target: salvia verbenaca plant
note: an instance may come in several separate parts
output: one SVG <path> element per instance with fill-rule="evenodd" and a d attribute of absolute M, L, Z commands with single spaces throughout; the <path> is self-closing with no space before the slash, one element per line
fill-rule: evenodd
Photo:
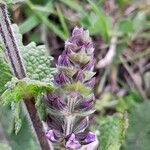
<path fill-rule="evenodd" d="M 93 71 L 94 66 L 93 55 L 94 49 L 93 44 L 88 31 L 81 28 L 75 27 L 70 38 L 65 42 L 65 49 L 62 54 L 58 57 L 57 67 L 59 71 L 57 75 L 55 75 L 54 80 L 56 87 L 57 85 L 57 89 L 55 92 L 45 93 L 44 98 L 50 111 L 50 113 L 47 118 L 47 121 L 49 129 L 46 134 L 47 138 L 52 142 L 61 144 L 70 149 L 77 149 L 84 145 L 88 144 L 95 141 L 96 137 L 95 133 L 87 130 L 89 123 L 89 115 L 94 112 L 94 108 L 95 98 L 92 92 L 93 87 L 95 83 L 95 78 L 93 77 L 95 73 Z"/>

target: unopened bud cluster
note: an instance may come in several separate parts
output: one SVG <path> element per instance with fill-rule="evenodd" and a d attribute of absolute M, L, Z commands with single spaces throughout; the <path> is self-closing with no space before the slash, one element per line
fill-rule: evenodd
<path fill-rule="evenodd" d="M 92 93 L 92 89 L 95 83 L 93 68 L 94 68 L 93 55 L 94 48 L 88 31 L 81 28 L 76 27 L 73 31 L 71 36 L 65 43 L 65 49 L 58 59 L 57 67 L 59 71 L 57 75 L 54 77 L 54 81 L 57 88 L 55 92 L 51 93 L 45 93 L 44 97 L 50 111 L 49 117 L 48 115 L 47 120 L 49 129 L 46 134 L 48 138 L 51 142 L 58 143 L 62 143 L 66 148 L 73 149 L 77 149 L 84 145 L 88 144 L 96 140 L 96 135 L 92 132 L 88 131 L 87 128 L 89 124 L 89 115 L 94 112 L 94 108 L 95 100 L 94 94 Z"/>

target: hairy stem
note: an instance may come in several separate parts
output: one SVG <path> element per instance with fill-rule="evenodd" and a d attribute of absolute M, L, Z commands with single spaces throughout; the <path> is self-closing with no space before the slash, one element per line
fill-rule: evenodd
<path fill-rule="evenodd" d="M 27 76 L 26 73 L 24 65 L 19 50 L 11 25 L 11 23 L 7 13 L 7 9 L 6 5 L 2 4 L 0 4 L 0 34 L 1 40 L 4 46 L 6 57 L 13 75 L 19 79 L 21 79 Z M 37 113 L 35 106 L 35 100 L 32 96 L 32 98 L 24 100 L 25 105 L 34 129 L 39 143 L 42 150 L 51 150 L 53 149 L 45 135 L 43 125 Z"/>
<path fill-rule="evenodd" d="M 68 105 L 67 103 L 68 107 L 68 112 L 66 113 L 65 120 L 65 135 L 70 135 L 68 134 L 72 133 L 74 121 L 75 121 L 76 116 L 73 114 L 72 113 L 74 109 L 74 107 L 76 100 L 76 96 L 72 98 L 69 96 L 68 97 L 68 103 L 67 101 Z"/>

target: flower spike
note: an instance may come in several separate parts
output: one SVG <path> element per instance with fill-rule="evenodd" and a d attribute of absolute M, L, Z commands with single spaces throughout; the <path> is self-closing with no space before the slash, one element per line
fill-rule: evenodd
<path fill-rule="evenodd" d="M 94 60 L 93 55 L 94 49 L 93 44 L 88 31 L 81 28 L 75 27 L 70 38 L 65 42 L 65 49 L 61 55 L 59 56 L 57 65 L 58 69 L 58 73 L 53 80 L 57 87 L 57 90 L 53 93 L 46 93 L 44 98 L 48 106 L 49 110 L 55 110 L 56 114 L 52 114 L 54 115 L 50 121 L 48 122 L 49 130 L 46 135 L 50 141 L 59 143 L 60 142 L 68 149 L 77 149 L 96 140 L 96 135 L 93 133 L 87 130 L 90 121 L 88 115 L 94 112 L 95 97 L 92 91 L 95 83 L 95 79 L 93 76 L 96 74 L 93 72 L 94 66 Z M 56 118 L 59 120 L 59 116 L 62 121 L 61 124 Z M 59 134 L 59 139 L 58 137 Z"/>

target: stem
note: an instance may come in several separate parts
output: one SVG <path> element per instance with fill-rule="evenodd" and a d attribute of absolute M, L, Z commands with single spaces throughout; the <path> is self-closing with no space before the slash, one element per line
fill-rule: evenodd
<path fill-rule="evenodd" d="M 73 97 L 68 96 L 68 100 L 67 104 L 68 106 L 68 110 L 66 111 L 68 111 L 65 116 L 65 134 L 66 136 L 70 134 L 71 133 L 72 133 L 74 121 L 75 121 L 76 116 L 73 114 L 72 113 L 74 109 L 74 106 L 76 101 L 76 97 L 77 96 Z"/>
<path fill-rule="evenodd" d="M 13 75 L 19 79 L 21 79 L 27 76 L 26 73 L 25 68 L 23 63 L 22 58 L 20 54 L 18 46 L 12 29 L 10 20 L 8 16 L 7 9 L 6 5 L 2 4 L 0 4 L 0 35 L 2 39 L 2 42 L 4 46 L 6 57 Z M 39 143 L 42 150 L 51 150 L 53 149 L 50 144 L 47 138 L 46 138 L 44 130 L 43 125 L 37 113 L 35 106 L 35 100 L 33 96 L 32 98 L 26 99 L 24 101 L 25 105 L 34 129 Z"/>

